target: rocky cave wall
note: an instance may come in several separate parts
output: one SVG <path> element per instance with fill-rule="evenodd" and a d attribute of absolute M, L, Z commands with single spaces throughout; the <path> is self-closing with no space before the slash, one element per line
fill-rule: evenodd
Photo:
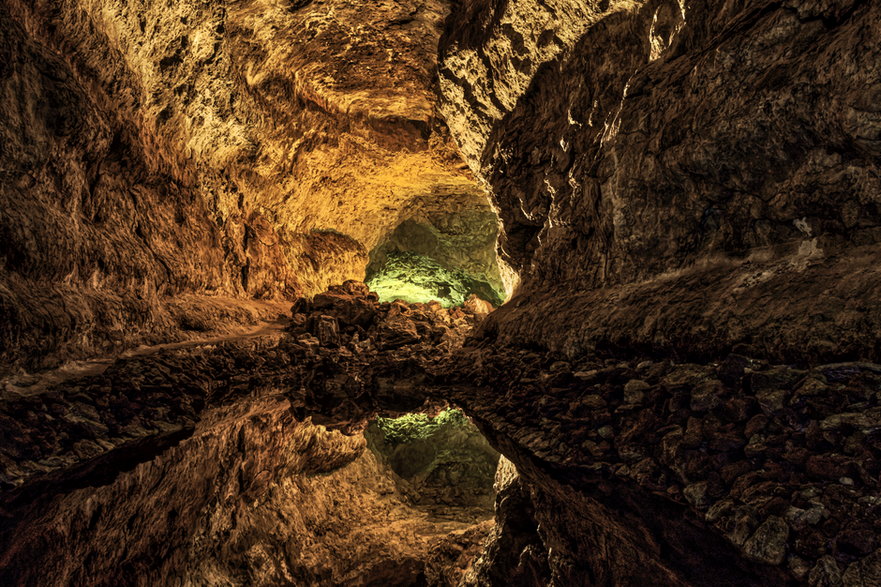
<path fill-rule="evenodd" d="M 879 425 L 878 260 L 880 6 L 867 1 L 471 0 L 452 6 L 384 2 L 370 11 L 346 2 L 122 3 L 96 2 L 6 2 L 0 9 L 4 104 L 2 189 L 4 358 L 35 363 L 130 342 L 271 316 L 280 306 L 241 301 L 312 292 L 364 268 L 369 251 L 406 219 L 412 198 L 479 193 L 434 113 L 434 101 L 473 174 L 487 185 L 503 224 L 501 251 L 523 278 L 512 300 L 491 314 L 463 348 L 466 311 L 377 302 L 352 284 L 294 306 L 291 332 L 269 346 L 234 351 L 208 344 L 201 367 L 166 357 L 116 362 L 102 378 L 4 394 L 4 570 L 13 581 L 41 563 L 75 579 L 58 543 L 83 550 L 90 576 L 220 577 L 232 581 L 349 580 L 360 572 L 345 561 L 399 557 L 383 549 L 385 528 L 361 544 L 344 533 L 364 520 L 351 511 L 357 485 L 376 496 L 378 517 L 397 497 L 392 485 L 378 486 L 375 461 L 363 460 L 363 441 L 309 427 L 305 417 L 355 433 L 378 410 L 419 410 L 427 394 L 460 405 L 520 473 L 506 472 L 497 501 L 497 524 L 478 563 L 463 578 L 473 584 L 706 584 L 872 585 L 881 581 L 878 499 Z M 307 562 L 277 531 L 296 532 L 303 500 L 322 501 L 328 488 L 308 475 L 329 458 L 326 474 L 353 489 L 344 502 L 329 504 L 301 537 L 319 553 Z M 142 487 L 165 475 L 175 496 L 193 496 L 194 510 L 156 505 Z M 129 553 L 114 551 L 122 523 L 156 531 Z M 174 565 L 147 569 L 167 541 Z M 424 548 L 403 573 L 428 573 Z M 343 558 L 322 541 L 335 523 Z M 384 578 L 403 569 L 391 564 L 358 576 Z M 228 458 L 224 469 L 201 460 L 206 453 Z M 190 485 L 190 472 L 201 471 L 212 485 Z M 475 546 L 460 534 L 451 556 Z"/>
<path fill-rule="evenodd" d="M 879 8 L 875 3 L 845 0 L 813 2 L 724 1 L 704 2 L 610 0 L 594 2 L 466 2 L 453 18 L 441 43 L 440 85 L 443 97 L 442 110 L 471 167 L 488 182 L 504 224 L 503 251 L 525 280 L 520 297 L 492 319 L 506 341 L 536 341 L 573 354 L 599 347 L 642 348 L 702 357 L 717 355 L 739 343 L 754 345 L 753 353 L 789 360 L 877 356 L 876 341 L 860 334 L 878 330 L 877 293 L 879 157 Z"/>
<path fill-rule="evenodd" d="M 92 354 L 272 316 L 276 306 L 242 303 L 243 299 L 278 299 L 318 291 L 349 278 L 363 278 L 368 251 L 405 218 L 413 199 L 466 198 L 465 205 L 485 206 L 485 196 L 459 157 L 434 107 L 436 47 L 447 8 L 443 3 L 383 3 L 366 12 L 355 2 L 294 3 L 262 0 L 253 2 L 5 2 L 2 7 L 3 116 L 2 225 L 3 235 L 2 334 L 4 362 L 49 367 L 54 358 Z"/>
<path fill-rule="evenodd" d="M 496 503 L 499 528 L 476 569 L 476 585 L 513 574 L 534 582 L 563 585 L 756 584 L 868 585 L 880 581 L 876 495 L 879 426 L 872 416 L 878 401 L 874 379 L 879 358 L 878 185 L 879 138 L 878 93 L 881 16 L 877 3 L 854 1 L 789 2 L 747 1 L 686 2 L 604 0 L 596 2 L 464 2 L 451 18 L 442 40 L 439 73 L 444 115 L 469 165 L 489 186 L 503 223 L 502 251 L 523 279 L 512 300 L 491 314 L 455 364 L 469 365 L 454 396 L 520 473 L 522 479 Z"/>

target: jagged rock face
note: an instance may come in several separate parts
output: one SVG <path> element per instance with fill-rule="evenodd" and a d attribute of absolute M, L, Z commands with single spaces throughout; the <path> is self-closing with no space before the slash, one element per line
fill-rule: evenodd
<path fill-rule="evenodd" d="M 877 113 L 880 7 L 868 2 L 676 2 L 615 0 L 603 2 L 475 2 L 462 5 L 443 39 L 440 74 L 444 114 L 470 165 L 488 181 L 505 227 L 504 251 L 524 276 L 522 311 L 514 303 L 493 318 L 507 339 L 538 341 L 573 354 L 602 345 L 643 346 L 688 353 L 694 345 L 707 354 L 722 353 L 738 342 L 759 342 L 756 352 L 789 360 L 806 350 L 812 357 L 875 356 L 874 341 L 858 340 L 851 333 L 879 328 L 879 314 L 864 304 L 879 292 L 877 261 L 879 118 Z M 561 303 L 554 296 L 584 292 Z M 565 329 L 577 317 L 582 326 Z"/>
<path fill-rule="evenodd" d="M 206 203 L 197 198 L 193 189 L 163 170 L 151 169 L 135 136 L 98 102 L 87 85 L 58 54 L 31 39 L 19 21 L 13 18 L 9 4 L 0 8 L 0 46 L 3 75 L 3 181 L 0 190 L 0 237 L 3 241 L 0 286 L 0 335 L 5 372 L 13 360 L 23 359 L 31 366 L 47 366 L 41 360 L 49 353 L 101 352 L 115 341 L 160 340 L 179 328 L 186 313 L 190 322 L 245 321 L 272 315 L 269 308 L 237 306 L 219 297 L 201 306 L 184 295 L 191 292 L 235 294 L 241 290 L 241 275 L 246 264 L 245 251 L 240 245 L 246 227 L 239 216 L 219 228 Z M 276 249 L 268 254 L 280 269 L 285 266 Z M 177 296 L 165 304 L 158 300 Z"/>
<path fill-rule="evenodd" d="M 534 507 L 528 489 L 521 480 L 512 462 L 501 457 L 494 485 L 497 492 L 495 508 L 495 525 L 486 541 L 484 550 L 465 575 L 463 584 L 477 587 L 487 585 L 541 585 L 547 583 L 550 575 L 547 558 L 547 550 L 540 538 L 534 512 Z"/>
<path fill-rule="evenodd" d="M 386 3 L 365 11 L 351 2 L 290 3 L 270 1 L 197 3 L 121 2 L 110 0 L 81 6 L 66 2 L 55 8 L 39 3 L 31 10 L 17 9 L 32 35 L 47 33 L 79 71 L 80 67 L 98 79 L 89 79 L 116 114 L 137 127 L 142 141 L 155 141 L 146 156 L 167 163 L 177 175 L 223 173 L 237 192 L 230 197 L 219 194 L 218 212 L 227 214 L 241 194 L 254 212 L 261 206 L 269 210 L 271 224 L 297 234 L 314 229 L 335 229 L 370 247 L 382 226 L 392 226 L 400 202 L 439 191 L 476 193 L 472 180 L 455 168 L 462 165 L 435 125 L 432 91 L 437 42 L 446 10 L 444 3 L 414 4 Z"/>
<path fill-rule="evenodd" d="M 464 211 L 486 207 L 485 196 L 462 163 L 434 111 L 436 47 L 447 8 L 442 2 L 377 4 L 368 11 L 352 2 L 137 2 L 8 2 L 2 7 L 3 117 L 3 185 L 0 189 L 3 271 L 1 289 L 3 359 L 35 368 L 48 355 L 64 358 L 185 335 L 187 315 L 216 328 L 270 315 L 238 302 L 207 301 L 198 296 L 275 299 L 324 290 L 329 284 L 363 276 L 370 250 L 407 217 L 410 203 L 458 198 Z"/>
<path fill-rule="evenodd" d="M 520 471 L 537 524 L 538 554 L 523 546 L 524 559 L 546 563 L 551 584 L 870 584 L 879 581 L 875 499 L 878 488 L 874 363 L 825 364 L 842 359 L 879 359 L 878 197 L 879 118 L 877 112 L 880 6 L 862 1 L 796 2 L 549 1 L 497 2 L 467 2 L 457 8 L 441 42 L 440 83 L 443 113 L 471 168 L 489 184 L 503 223 L 502 248 L 523 281 L 513 300 L 488 317 L 478 338 L 456 363 L 477 366 L 461 380 L 466 390 L 451 393 Z M 498 532 L 477 569 L 490 578 L 516 566 Z M 657 363 L 662 358 L 691 359 L 695 364 Z M 534 537 L 527 517 L 524 541 Z M 483 387 L 465 391 L 485 375 Z M 540 373 L 528 366 L 544 360 Z"/>

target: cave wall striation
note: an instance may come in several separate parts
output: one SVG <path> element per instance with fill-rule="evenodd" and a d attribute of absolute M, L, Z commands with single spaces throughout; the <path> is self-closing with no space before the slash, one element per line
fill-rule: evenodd
<path fill-rule="evenodd" d="M 528 574 L 527 582 L 561 585 L 724 584 L 872 585 L 881 580 L 876 506 L 878 449 L 877 394 L 879 311 L 879 104 L 881 5 L 857 0 L 804 1 L 554 0 L 508 2 L 475 0 L 457 5 L 440 42 L 441 110 L 472 171 L 487 184 L 502 222 L 501 252 L 522 278 L 511 300 L 489 316 L 455 362 L 462 387 L 450 393 L 498 449 L 517 466 L 521 491 L 498 494 L 496 531 L 474 570 L 474 580 L 503 585 L 501 577 Z"/>

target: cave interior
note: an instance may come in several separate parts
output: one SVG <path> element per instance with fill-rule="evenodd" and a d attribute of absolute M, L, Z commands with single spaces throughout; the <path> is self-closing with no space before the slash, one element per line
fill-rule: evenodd
<path fill-rule="evenodd" d="M 881 580 L 881 2 L 854 0 L 376 0 L 0 0 L 0 586 L 405 585 L 457 587 L 771 586 L 871 587 Z"/>

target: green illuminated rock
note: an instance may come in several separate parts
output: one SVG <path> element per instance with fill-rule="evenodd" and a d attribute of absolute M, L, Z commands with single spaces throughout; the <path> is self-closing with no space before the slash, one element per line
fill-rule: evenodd
<path fill-rule="evenodd" d="M 435 417 L 420 413 L 407 414 L 397 418 L 387 418 L 377 417 L 376 426 L 382 434 L 385 442 L 391 446 L 395 446 L 429 438 L 436 434 L 446 427 L 472 427 L 472 425 L 460 410 L 454 409 L 448 409 L 443 411 Z"/>
<path fill-rule="evenodd" d="M 379 418 L 370 425 L 366 434 L 370 448 L 384 459 L 399 477 L 402 491 L 412 497 L 415 503 L 430 506 L 454 505 L 459 506 L 475 506 L 490 510 L 494 499 L 493 482 L 499 456 L 466 416 L 458 409 L 449 409 L 434 417 L 423 414 L 410 414 L 397 418 Z"/>
<path fill-rule="evenodd" d="M 387 255 L 385 263 L 366 279 L 370 289 L 378 294 L 381 301 L 403 300 L 410 303 L 425 302 L 436 300 L 446 307 L 461 305 L 472 292 L 496 306 L 503 302 L 503 294 L 488 283 L 460 270 L 447 269 L 429 257 L 409 252 L 395 252 Z"/>

